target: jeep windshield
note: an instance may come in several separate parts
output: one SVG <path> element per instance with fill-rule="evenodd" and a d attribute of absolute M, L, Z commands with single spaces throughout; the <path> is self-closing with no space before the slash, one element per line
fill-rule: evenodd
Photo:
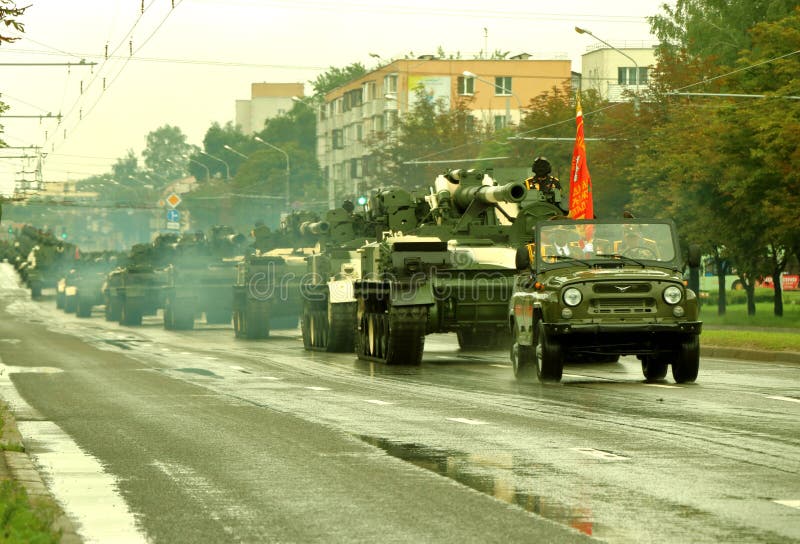
<path fill-rule="evenodd" d="M 674 224 L 670 221 L 625 219 L 623 220 L 593 220 L 589 221 L 563 220 L 542 222 L 537 225 L 536 240 L 536 253 L 537 263 L 540 268 L 550 268 L 566 266 L 575 266 L 576 262 L 590 266 L 616 261 L 623 265 L 646 266 L 653 265 L 675 267 L 679 256 Z"/>

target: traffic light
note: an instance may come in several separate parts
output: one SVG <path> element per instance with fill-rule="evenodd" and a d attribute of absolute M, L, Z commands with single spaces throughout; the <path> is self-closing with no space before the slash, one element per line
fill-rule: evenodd
<path fill-rule="evenodd" d="M 60 236 L 62 240 L 66 240 L 67 238 L 66 228 L 64 227 L 62 227 Z"/>
<path fill-rule="evenodd" d="M 362 195 L 357 198 L 357 204 L 361 206 L 364 206 L 367 202 L 367 197 L 363 195 Z"/>

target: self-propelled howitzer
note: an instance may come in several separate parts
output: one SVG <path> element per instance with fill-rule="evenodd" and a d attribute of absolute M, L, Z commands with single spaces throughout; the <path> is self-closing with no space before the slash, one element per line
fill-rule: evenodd
<path fill-rule="evenodd" d="M 503 346 L 507 339 L 507 303 L 513 288 L 516 246 L 530 239 L 526 219 L 517 223 L 518 205 L 527 200 L 528 191 L 523 183 L 514 182 L 499 186 L 487 171 L 455 170 L 439 176 L 426 200 L 428 212 L 416 227 L 386 237 L 362 248 L 362 279 L 355 283 L 355 297 L 358 302 L 356 351 L 360 358 L 395 364 L 420 364 L 426 333 L 456 332 L 462 349 Z M 553 215 L 562 215 L 554 206 L 547 213 Z"/>

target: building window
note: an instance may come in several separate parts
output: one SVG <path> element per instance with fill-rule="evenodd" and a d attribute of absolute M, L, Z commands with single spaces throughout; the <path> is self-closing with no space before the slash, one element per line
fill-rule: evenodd
<path fill-rule="evenodd" d="M 397 94 L 397 84 L 398 78 L 397 74 L 391 74 L 384 77 L 384 94 Z"/>
<path fill-rule="evenodd" d="M 343 131 L 340 129 L 333 129 L 332 132 L 332 143 L 333 149 L 343 149 L 344 145 Z"/>
<path fill-rule="evenodd" d="M 495 96 L 510 96 L 512 93 L 512 78 L 505 76 L 495 77 Z"/>
<path fill-rule="evenodd" d="M 494 126 L 495 130 L 499 130 L 505 128 L 507 125 L 506 120 L 506 116 L 504 115 L 495 115 L 494 118 Z"/>
<path fill-rule="evenodd" d="M 362 176 L 362 163 L 361 159 L 355 158 L 350 160 L 350 177 L 354 179 L 361 178 Z"/>
<path fill-rule="evenodd" d="M 648 84 L 648 67 L 642 67 L 638 68 L 638 79 L 637 76 L 637 67 L 618 67 L 618 84 L 623 85 L 627 85 Z"/>
<path fill-rule="evenodd" d="M 384 117 L 382 116 L 375 116 L 373 119 L 374 132 L 381 132 L 385 130 Z"/>
<path fill-rule="evenodd" d="M 355 140 L 359 142 L 361 142 L 363 138 L 363 129 L 362 124 L 356 124 L 355 127 Z"/>
<path fill-rule="evenodd" d="M 384 130 L 389 130 L 395 127 L 397 122 L 398 114 L 397 110 L 389 110 L 384 112 Z"/>
<path fill-rule="evenodd" d="M 474 95 L 474 84 L 475 78 L 469 77 L 460 76 L 457 83 L 458 87 L 458 95 Z"/>

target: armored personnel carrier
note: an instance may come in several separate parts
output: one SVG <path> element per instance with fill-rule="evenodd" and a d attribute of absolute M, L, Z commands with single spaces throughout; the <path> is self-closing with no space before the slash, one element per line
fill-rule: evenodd
<path fill-rule="evenodd" d="M 30 288 L 32 298 L 37 299 L 41 297 L 43 288 L 57 286 L 58 279 L 68 270 L 71 265 L 76 247 L 54 237 L 51 233 L 39 230 L 27 224 L 22 228 L 18 238 L 19 243 L 18 250 L 27 256 L 17 267 L 19 273 L 24 282 Z"/>
<path fill-rule="evenodd" d="M 268 338 L 271 329 L 296 328 L 303 308 L 301 289 L 302 279 L 306 271 L 306 257 L 311 256 L 318 238 L 328 230 L 328 224 L 319 220 L 319 216 L 313 212 L 293 211 L 282 218 L 280 229 L 274 233 L 262 224 L 253 230 L 254 243 L 250 251 L 237 263 L 233 293 L 233 315 L 234 331 L 237 338 L 255 339 Z"/>
<path fill-rule="evenodd" d="M 150 244 L 134 244 L 124 263 L 108 274 L 102 289 L 105 303 L 105 318 L 110 321 L 119 321 L 122 325 L 141 326 L 143 315 L 156 315 L 158 308 L 163 308 L 166 282 L 165 268 L 172 260 L 179 235 L 172 233 L 162 233 Z"/>
<path fill-rule="evenodd" d="M 237 233 L 229 226 L 217 225 L 212 228 L 208 238 L 202 232 L 182 236 L 176 247 L 176 252 L 171 262 L 165 269 L 166 278 L 163 315 L 164 321 L 164 328 L 172 330 L 187 330 L 193 328 L 195 317 L 204 312 L 207 324 L 229 324 L 232 317 L 231 281 L 235 274 L 236 262 L 233 258 L 243 251 L 245 236 Z"/>
<path fill-rule="evenodd" d="M 696 294 L 684 285 L 682 256 L 674 223 L 666 220 L 623 219 L 619 220 L 549 221 L 537 223 L 534 241 L 525 248 L 526 258 L 520 260 L 521 271 L 509 304 L 509 319 L 514 338 L 511 356 L 514 373 L 517 379 L 523 380 L 535 375 L 540 381 L 561 381 L 564 362 L 603 360 L 634 354 L 641 360 L 642 372 L 647 380 L 663 380 L 670 366 L 675 382 L 682 383 L 695 381 L 699 367 L 699 336 L 701 332 Z M 689 261 L 699 263 L 699 255 L 691 256 Z"/>
<path fill-rule="evenodd" d="M 507 306 L 514 282 L 516 246 L 531 239 L 533 218 L 562 217 L 563 211 L 519 182 L 498 185 L 487 171 L 453 170 L 438 177 L 423 209 L 427 211 L 415 227 L 392 233 L 362 248 L 362 279 L 355 282 L 354 293 L 358 302 L 356 351 L 359 358 L 394 364 L 420 364 L 426 334 L 437 332 L 456 332 L 461 349 L 492 348 L 510 343 L 507 330 Z M 391 202 L 375 202 L 376 206 L 391 206 Z"/>

